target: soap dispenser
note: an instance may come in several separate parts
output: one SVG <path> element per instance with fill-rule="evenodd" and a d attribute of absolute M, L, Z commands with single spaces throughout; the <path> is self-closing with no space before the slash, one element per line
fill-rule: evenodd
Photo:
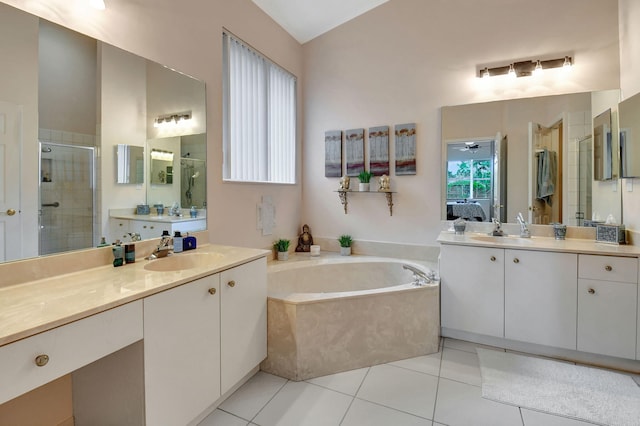
<path fill-rule="evenodd" d="M 183 238 L 180 231 L 175 231 L 173 239 L 173 251 L 174 253 L 178 253 L 183 251 Z"/>
<path fill-rule="evenodd" d="M 124 263 L 124 252 L 120 240 L 116 240 L 113 247 L 112 248 L 114 258 L 113 263 L 114 267 L 122 266 Z"/>

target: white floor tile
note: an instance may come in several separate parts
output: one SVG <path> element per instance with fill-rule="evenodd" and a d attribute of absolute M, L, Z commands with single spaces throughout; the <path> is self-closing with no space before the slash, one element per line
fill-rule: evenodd
<path fill-rule="evenodd" d="M 369 369 L 368 367 L 366 368 L 358 369 L 325 376 L 307 380 L 307 382 L 333 390 L 354 396 L 361 385 Z"/>
<path fill-rule="evenodd" d="M 433 376 L 388 365 L 380 365 L 371 367 L 356 397 L 372 402 L 422 417 L 431 419 L 433 414 L 438 378 Z"/>
<path fill-rule="evenodd" d="M 349 396 L 305 382 L 293 382 L 289 381 L 252 421 L 257 424 L 263 426 L 283 426 L 287 425 L 296 426 L 306 426 L 315 425 L 320 426 L 339 425 L 353 399 Z"/>
<path fill-rule="evenodd" d="M 444 347 L 443 351 L 440 377 L 446 378 L 477 386 L 481 386 L 481 375 L 477 353 L 472 353 Z"/>
<path fill-rule="evenodd" d="M 391 425 L 414 426 L 431 426 L 433 421 L 388 408 L 365 401 L 356 398 L 349 409 L 347 414 L 340 426 L 387 426 Z"/>
<path fill-rule="evenodd" d="M 522 426 L 522 421 L 518 407 L 503 404 L 482 398 L 481 393 L 482 388 L 441 378 L 439 384 L 435 412 L 435 421 L 451 426 L 466 426 L 470 425 L 479 426 Z"/>
<path fill-rule="evenodd" d="M 496 350 L 504 350 L 504 349 L 486 345 L 470 342 L 449 338 L 444 338 L 444 347 L 447 348 L 456 349 L 476 354 L 476 347 L 491 349 Z"/>
<path fill-rule="evenodd" d="M 438 353 L 406 359 L 389 363 L 391 365 L 403 368 L 428 374 L 438 376 L 440 372 L 440 368 L 442 352 L 438 352 Z"/>
<path fill-rule="evenodd" d="M 524 421 L 524 426 L 590 426 L 594 424 L 564 417 L 544 413 L 532 410 L 521 408 L 522 417 Z"/>
<path fill-rule="evenodd" d="M 252 420 L 255 416 L 282 387 L 288 380 L 266 373 L 260 371 L 257 373 L 220 405 L 219 408 L 225 411 L 247 420 Z"/>
<path fill-rule="evenodd" d="M 239 418 L 223 411 L 216 409 L 213 413 L 206 417 L 203 421 L 198 424 L 198 426 L 247 426 L 248 421 Z"/>

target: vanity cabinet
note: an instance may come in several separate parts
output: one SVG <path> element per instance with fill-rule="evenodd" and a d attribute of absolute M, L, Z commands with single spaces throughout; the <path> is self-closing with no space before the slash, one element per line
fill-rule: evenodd
<path fill-rule="evenodd" d="M 576 350 L 576 326 L 577 304 L 576 300 L 577 284 L 577 255 L 572 253 L 564 253 L 505 249 L 505 338 L 532 343 Z"/>
<path fill-rule="evenodd" d="M 442 245 L 441 250 L 440 268 L 441 284 L 441 319 L 442 327 L 467 332 L 498 337 L 504 337 L 504 263 L 505 257 L 503 249 L 450 245 Z"/>
<path fill-rule="evenodd" d="M 143 336 L 142 317 L 142 301 L 136 301 L 118 307 L 15 342 L 11 344 L 0 347 L 0 404 L 69 373 L 140 340 Z"/>
<path fill-rule="evenodd" d="M 267 283 L 266 258 L 261 258 L 235 268 L 221 272 L 221 307 L 221 394 L 226 392 L 267 357 Z"/>
<path fill-rule="evenodd" d="M 175 288 L 144 298 L 144 364 L 146 425 L 186 425 L 218 399 L 220 394 L 220 274 L 215 274 Z"/>
<path fill-rule="evenodd" d="M 206 219 L 189 220 L 173 222 L 156 219 L 148 220 L 124 219 L 115 217 L 111 217 L 109 221 L 110 236 L 110 243 L 118 239 L 122 241 L 129 241 L 129 237 L 128 233 L 138 233 L 143 240 L 159 238 L 166 229 L 172 236 L 176 230 L 183 233 L 199 231 L 206 229 Z"/>
<path fill-rule="evenodd" d="M 628 258 L 590 255 L 579 255 L 578 280 L 578 322 L 577 349 L 581 351 L 633 359 L 636 354 L 636 324 L 638 289 L 637 280 L 638 258 Z"/>

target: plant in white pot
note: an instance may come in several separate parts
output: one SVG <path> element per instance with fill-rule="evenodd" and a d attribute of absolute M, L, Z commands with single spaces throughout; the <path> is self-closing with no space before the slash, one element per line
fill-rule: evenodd
<path fill-rule="evenodd" d="M 365 192 L 369 191 L 370 181 L 371 177 L 373 176 L 371 172 L 366 170 L 359 173 L 358 178 L 360 182 L 359 185 L 359 191 L 364 192 Z"/>
<path fill-rule="evenodd" d="M 275 241 L 273 245 L 274 248 L 277 252 L 277 259 L 280 260 L 288 260 L 288 249 L 290 244 L 290 240 L 286 239 L 280 239 L 276 241 Z"/>
<path fill-rule="evenodd" d="M 338 241 L 340 245 L 340 254 L 343 256 L 347 256 L 351 255 L 351 246 L 353 242 L 352 238 L 350 235 L 344 234 L 344 235 L 339 236 Z"/>

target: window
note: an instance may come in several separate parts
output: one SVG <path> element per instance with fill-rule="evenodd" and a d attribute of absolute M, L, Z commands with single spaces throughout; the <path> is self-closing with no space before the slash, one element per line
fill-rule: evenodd
<path fill-rule="evenodd" d="M 447 172 L 447 200 L 474 199 L 490 199 L 492 194 L 492 170 L 490 158 L 483 160 L 449 161 Z"/>
<path fill-rule="evenodd" d="M 224 153 L 223 168 L 223 179 L 233 181 L 283 183 L 295 183 L 296 133 L 296 77 L 272 62 L 258 52 L 228 33 L 223 33 L 224 72 L 224 110 L 223 149 Z"/>

